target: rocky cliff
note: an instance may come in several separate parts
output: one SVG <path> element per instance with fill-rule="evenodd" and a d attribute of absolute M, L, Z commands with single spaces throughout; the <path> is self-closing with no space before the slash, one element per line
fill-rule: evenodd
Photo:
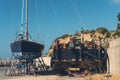
<path fill-rule="evenodd" d="M 109 44 L 107 44 L 106 43 L 107 40 L 107 43 L 109 43 L 109 41 L 115 38 L 117 38 L 117 35 L 115 35 L 115 31 L 110 31 L 102 32 L 103 31 L 100 32 L 101 27 L 98 31 L 98 29 L 96 30 L 90 30 L 92 31 L 87 30 L 83 32 L 79 32 L 71 35 L 67 34 L 64 35 L 56 39 L 55 40 L 54 42 L 53 40 L 53 43 L 52 43 L 50 48 L 47 54 L 45 55 L 48 56 L 52 56 L 53 52 L 54 43 L 55 41 L 58 40 L 61 42 L 59 43 L 66 44 L 69 42 L 71 36 L 77 37 L 76 36 L 80 38 L 83 38 L 83 42 L 86 41 L 87 41 L 91 40 L 96 41 L 100 40 L 103 44 L 104 47 L 107 48 L 109 47 Z"/>

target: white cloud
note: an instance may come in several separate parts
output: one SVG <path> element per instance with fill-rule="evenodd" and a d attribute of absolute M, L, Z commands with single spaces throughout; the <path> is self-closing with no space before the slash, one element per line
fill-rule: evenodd
<path fill-rule="evenodd" d="M 116 4 L 120 4 L 120 0 L 111 0 Z"/>

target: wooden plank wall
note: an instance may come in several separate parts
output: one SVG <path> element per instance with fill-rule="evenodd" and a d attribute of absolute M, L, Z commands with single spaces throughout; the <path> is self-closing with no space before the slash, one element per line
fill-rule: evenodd
<path fill-rule="evenodd" d="M 120 38 L 116 38 L 118 39 L 114 39 L 110 41 L 108 50 L 108 54 L 110 62 L 110 73 L 113 74 L 120 74 Z"/>

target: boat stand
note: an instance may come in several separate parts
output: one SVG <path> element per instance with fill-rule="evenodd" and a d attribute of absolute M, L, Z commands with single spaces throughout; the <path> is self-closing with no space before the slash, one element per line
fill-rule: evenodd
<path fill-rule="evenodd" d="M 48 70 L 47 69 L 43 59 L 42 56 L 36 59 L 38 60 L 36 61 L 37 60 L 29 57 L 27 58 L 26 59 L 21 57 L 22 56 L 16 55 L 13 54 L 11 58 L 10 59 L 9 65 L 5 72 L 5 76 L 15 76 L 30 75 L 31 74 L 36 75 L 36 73 L 42 73 L 40 72 L 47 73 Z"/>

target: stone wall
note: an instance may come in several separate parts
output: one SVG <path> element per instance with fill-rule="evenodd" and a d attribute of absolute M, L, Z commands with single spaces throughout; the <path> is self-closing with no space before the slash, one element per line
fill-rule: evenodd
<path fill-rule="evenodd" d="M 108 50 L 108 54 L 110 62 L 110 73 L 113 74 L 120 74 L 120 38 L 116 38 L 118 39 L 114 39 L 110 41 Z"/>

